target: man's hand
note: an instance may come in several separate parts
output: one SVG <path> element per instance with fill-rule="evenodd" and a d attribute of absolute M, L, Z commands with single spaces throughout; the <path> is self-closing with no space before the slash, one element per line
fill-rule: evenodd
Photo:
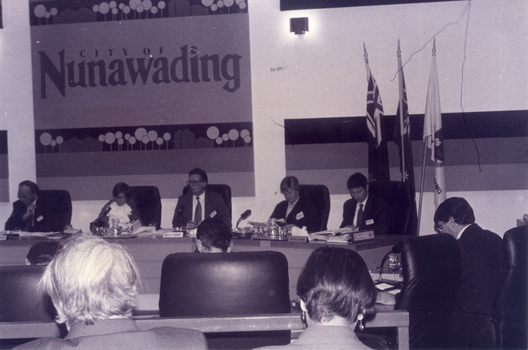
<path fill-rule="evenodd" d="M 380 304 L 389 305 L 395 305 L 396 302 L 395 297 L 394 295 L 387 292 L 382 291 L 378 291 L 376 295 L 376 303 Z"/>

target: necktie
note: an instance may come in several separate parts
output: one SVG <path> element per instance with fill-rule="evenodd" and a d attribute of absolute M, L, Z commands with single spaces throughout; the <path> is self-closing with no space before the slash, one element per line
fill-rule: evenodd
<path fill-rule="evenodd" d="M 202 208 L 200 200 L 200 197 L 196 197 L 197 201 L 197 204 L 195 210 L 194 218 L 194 222 L 197 223 L 201 221 L 202 221 Z"/>
<path fill-rule="evenodd" d="M 25 214 L 23 216 L 23 220 L 26 221 L 27 221 L 27 224 L 24 226 L 28 226 L 25 229 L 29 228 L 34 226 L 34 214 L 35 206 L 32 204 L 31 204 L 27 206 L 27 210 Z"/>
<path fill-rule="evenodd" d="M 360 227 L 362 223 L 363 211 L 363 204 L 360 204 L 360 205 L 357 216 L 357 225 L 355 225 L 359 228 Z"/>

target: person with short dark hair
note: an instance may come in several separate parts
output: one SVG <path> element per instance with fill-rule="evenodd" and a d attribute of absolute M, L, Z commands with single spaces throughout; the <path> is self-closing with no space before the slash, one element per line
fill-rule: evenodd
<path fill-rule="evenodd" d="M 113 198 L 103 206 L 97 219 L 92 223 L 97 227 L 112 227 L 112 220 L 114 220 L 117 225 L 121 227 L 126 227 L 137 220 L 140 220 L 140 216 L 135 202 L 132 190 L 128 184 L 121 182 L 115 185 L 112 192 Z"/>
<path fill-rule="evenodd" d="M 40 287 L 50 296 L 58 313 L 57 322 L 65 323 L 69 331 L 65 338 L 41 338 L 19 346 L 17 349 L 167 349 L 208 349 L 204 335 L 196 330 L 167 327 L 154 328 L 142 332 L 131 317 L 140 282 L 139 270 L 130 253 L 121 244 L 112 244 L 99 237 L 90 235 L 81 235 L 67 240 L 52 261 L 47 265 L 39 283 Z"/>
<path fill-rule="evenodd" d="M 18 200 L 13 203 L 13 212 L 6 222 L 5 226 L 5 230 L 18 230 L 30 232 L 50 232 L 54 230 L 56 222 L 56 218 L 53 212 L 53 208 L 49 199 L 41 196 L 39 198 L 39 188 L 37 184 L 29 180 L 25 180 L 19 184 L 18 195 Z"/>
<path fill-rule="evenodd" d="M 297 291 L 303 312 L 303 320 L 308 326 L 295 342 L 285 346 L 263 347 L 267 349 L 319 349 L 323 350 L 332 349 L 370 349 L 359 340 L 354 331 L 355 325 L 359 321 L 361 326 L 365 311 L 374 305 L 376 297 L 376 292 L 374 284 L 364 260 L 355 251 L 343 248 L 325 246 L 315 250 L 310 256 L 297 281 Z"/>
<path fill-rule="evenodd" d="M 218 219 L 212 218 L 208 218 L 201 222 L 197 229 L 196 242 L 198 251 L 208 253 L 222 253 L 231 252 L 232 248 L 232 234 L 230 228 L 225 223 Z"/>
<path fill-rule="evenodd" d="M 209 218 L 217 218 L 222 221 L 230 228 L 232 225 L 229 210 L 221 194 L 216 193 L 207 189 L 208 178 L 206 173 L 203 169 L 195 168 L 189 172 L 189 179 L 187 183 L 189 187 L 189 192 L 183 195 L 179 196 L 172 222 L 173 227 L 183 227 L 188 231 L 196 229 L 202 220 Z"/>
<path fill-rule="evenodd" d="M 26 257 L 26 263 L 29 265 L 46 265 L 51 261 L 58 251 L 60 247 L 60 243 L 57 241 L 41 241 L 32 245 Z"/>
<path fill-rule="evenodd" d="M 358 172 L 351 175 L 347 182 L 347 187 L 352 198 L 345 202 L 343 208 L 343 219 L 340 228 L 349 227 L 355 230 L 373 230 L 375 234 L 385 234 L 389 233 L 390 218 L 389 215 L 389 205 L 385 200 L 375 195 L 368 192 L 368 182 L 366 177 L 362 174 Z"/>
<path fill-rule="evenodd" d="M 316 206 L 312 201 L 300 196 L 299 186 L 299 180 L 294 176 L 287 176 L 280 182 L 280 191 L 284 196 L 285 200 L 278 203 L 271 214 L 270 219 L 284 220 L 288 224 L 296 226 L 300 228 L 305 227 L 309 233 L 320 231 L 321 227 L 321 219 L 320 214 Z"/>
<path fill-rule="evenodd" d="M 491 231 L 485 230 L 475 223 L 475 217 L 473 209 L 465 199 L 460 197 L 452 197 L 445 200 L 437 208 L 434 217 L 434 221 L 437 231 L 450 234 L 456 238 L 461 253 L 461 277 L 454 312 L 468 314 L 493 316 L 495 301 L 499 294 L 503 280 L 504 268 L 504 261 L 503 246 L 501 237 Z M 470 340 L 475 348 L 489 347 L 492 344 L 480 344 L 478 337 Z M 458 348 L 465 348 L 470 344 L 452 344 Z"/>

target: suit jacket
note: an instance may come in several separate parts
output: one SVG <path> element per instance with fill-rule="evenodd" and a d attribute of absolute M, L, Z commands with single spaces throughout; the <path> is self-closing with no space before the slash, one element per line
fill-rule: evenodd
<path fill-rule="evenodd" d="M 205 210 L 203 213 L 203 218 L 217 218 L 223 221 L 228 227 L 232 226 L 230 214 L 226 204 L 221 194 L 205 189 Z M 192 221 L 193 213 L 193 207 L 192 203 L 193 197 L 192 193 L 189 192 L 179 197 L 175 210 L 172 223 L 173 227 L 180 227 L 185 226 L 187 222 Z"/>
<path fill-rule="evenodd" d="M 204 335 L 199 331 L 195 330 L 170 327 L 161 327 L 155 328 L 145 331 L 141 331 L 132 319 L 109 319 L 96 321 L 93 325 L 76 325 L 71 328 L 68 334 L 64 339 L 58 338 L 42 338 L 20 345 L 15 349 L 124 349 L 128 350 L 135 349 L 171 349 L 175 350 L 180 349 L 207 349 L 207 344 Z"/>
<path fill-rule="evenodd" d="M 473 313 L 492 316 L 494 304 L 499 294 L 504 276 L 504 268 L 505 264 L 504 259 L 503 246 L 501 237 L 490 231 L 482 229 L 476 224 L 472 224 L 465 230 L 457 241 L 460 249 L 461 259 L 461 278 L 454 312 Z"/>
<path fill-rule="evenodd" d="M 367 201 L 364 208 L 364 213 L 362 218 L 362 222 L 358 225 L 360 230 L 374 230 L 375 234 L 385 234 L 389 233 L 390 220 L 388 203 L 383 199 L 373 194 L 369 193 Z M 343 213 L 343 220 L 340 227 L 342 228 L 346 226 L 353 225 L 357 202 L 352 198 L 344 202 Z"/>
<path fill-rule="evenodd" d="M 304 330 L 297 340 L 287 345 L 281 346 L 270 346 L 259 348 L 262 350 L 292 350 L 296 349 L 311 350 L 364 350 L 371 349 L 362 343 L 355 334 L 352 328 L 341 326 L 326 326 L 316 325 L 314 326 L 310 326 Z"/>
<path fill-rule="evenodd" d="M 270 218 L 283 219 L 289 224 L 293 224 L 300 227 L 306 226 L 308 232 L 318 232 L 321 228 L 321 216 L 316 206 L 313 202 L 300 197 L 298 201 L 288 216 L 286 218 L 286 214 L 288 206 L 288 202 L 286 200 L 277 204 Z"/>
<path fill-rule="evenodd" d="M 29 232 L 50 232 L 56 230 L 56 218 L 53 210 L 54 204 L 51 199 L 44 196 L 39 195 L 35 203 L 36 206 L 32 221 L 30 216 L 24 220 L 23 217 L 27 210 L 27 206 L 18 200 L 13 203 L 13 212 L 6 222 L 5 226 L 5 230 L 13 230 L 18 229 Z"/>

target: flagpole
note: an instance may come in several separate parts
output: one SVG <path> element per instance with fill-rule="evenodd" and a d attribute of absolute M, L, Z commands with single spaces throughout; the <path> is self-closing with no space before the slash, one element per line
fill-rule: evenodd
<path fill-rule="evenodd" d="M 399 119 L 400 127 L 401 157 L 402 181 L 406 182 L 405 173 L 405 152 L 403 151 L 404 147 L 404 134 L 403 111 L 403 79 L 402 75 L 403 69 L 401 62 L 401 57 L 400 42 L 398 38 L 398 51 L 397 49 L 398 64 L 399 89 L 400 98 L 399 101 L 399 111 L 400 117 Z"/>
<path fill-rule="evenodd" d="M 425 142 L 424 140 L 424 146 L 422 160 L 422 169 L 420 187 L 419 207 L 418 212 L 417 234 L 419 237 L 420 235 L 420 231 L 421 217 L 423 198 L 424 187 L 424 183 L 426 167 L 425 163 L 426 161 L 427 145 L 430 141 L 430 137 L 428 135 Z"/>

